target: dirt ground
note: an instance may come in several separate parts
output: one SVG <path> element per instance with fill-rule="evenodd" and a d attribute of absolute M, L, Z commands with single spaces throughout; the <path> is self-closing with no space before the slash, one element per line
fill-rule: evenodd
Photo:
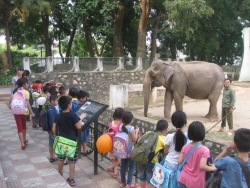
<path fill-rule="evenodd" d="M 236 94 L 236 102 L 235 106 L 236 108 L 233 113 L 234 121 L 234 129 L 243 128 L 250 128 L 250 113 L 249 115 L 250 109 L 250 82 L 240 82 L 234 81 L 231 86 L 235 90 Z M 188 125 L 193 121 L 200 121 L 203 123 L 207 130 L 218 122 L 210 122 L 205 116 L 207 113 L 209 108 L 209 104 L 208 100 L 196 100 L 188 98 L 185 98 L 183 106 L 184 111 L 187 115 L 188 122 L 187 125 Z M 224 141 L 231 140 L 232 136 L 227 136 L 228 127 L 225 128 L 225 132 L 223 133 L 218 132 L 220 126 L 219 122 L 206 136 L 211 137 L 216 140 L 218 139 Z M 164 105 L 154 107 L 149 107 L 148 113 L 148 117 L 152 117 L 154 119 L 161 119 L 164 117 L 163 113 Z M 217 108 L 219 116 L 219 121 L 221 118 L 221 114 L 222 92 L 217 103 Z M 143 113 L 143 109 L 132 110 L 134 111 L 132 112 L 141 116 Z M 171 115 L 175 110 L 174 104 L 171 109 Z"/>

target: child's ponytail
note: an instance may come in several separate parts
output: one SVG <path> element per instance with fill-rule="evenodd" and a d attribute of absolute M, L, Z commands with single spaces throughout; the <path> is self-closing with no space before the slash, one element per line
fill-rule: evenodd
<path fill-rule="evenodd" d="M 122 132 L 126 132 L 128 135 L 127 127 L 126 129 L 126 125 L 129 125 L 134 118 L 133 114 L 131 112 L 127 111 L 123 114 L 122 120 L 123 124 L 121 128 L 122 130 Z"/>
<path fill-rule="evenodd" d="M 172 118 L 171 116 L 172 123 L 176 128 L 176 132 L 174 136 L 175 150 L 175 151 L 180 152 L 183 146 L 186 144 L 187 140 L 186 136 L 183 133 L 181 129 L 186 123 L 187 121 L 186 114 L 182 111 L 177 111 L 173 113 Z"/>

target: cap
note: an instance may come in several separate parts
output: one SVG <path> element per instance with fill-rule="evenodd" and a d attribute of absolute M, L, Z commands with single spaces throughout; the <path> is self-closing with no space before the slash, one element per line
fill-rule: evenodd
<path fill-rule="evenodd" d="M 34 83 L 32 86 L 33 89 L 41 89 L 42 86 L 37 83 Z"/>

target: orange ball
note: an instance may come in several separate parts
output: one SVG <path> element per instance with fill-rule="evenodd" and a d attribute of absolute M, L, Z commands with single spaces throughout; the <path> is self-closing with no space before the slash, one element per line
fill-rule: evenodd
<path fill-rule="evenodd" d="M 101 135 L 98 139 L 96 143 L 96 146 L 99 152 L 106 153 L 112 150 L 112 141 L 111 137 L 107 134 L 102 134 L 104 135 Z"/>

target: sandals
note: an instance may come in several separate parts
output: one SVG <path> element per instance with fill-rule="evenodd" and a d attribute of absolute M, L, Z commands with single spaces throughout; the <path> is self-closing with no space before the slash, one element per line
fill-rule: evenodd
<path fill-rule="evenodd" d="M 125 182 L 121 182 L 120 185 L 120 187 L 124 188 L 125 186 L 126 188 L 126 183 Z"/>
<path fill-rule="evenodd" d="M 92 153 L 94 151 L 92 150 L 87 150 L 86 153 L 80 153 L 84 156 L 86 156 Z"/>
<path fill-rule="evenodd" d="M 134 188 L 138 187 L 138 184 L 136 183 L 130 183 L 132 184 L 127 184 L 126 188 Z"/>
<path fill-rule="evenodd" d="M 25 140 L 24 143 L 25 145 L 28 144 L 28 140 Z"/>
<path fill-rule="evenodd" d="M 75 186 L 76 184 L 74 179 L 71 179 L 71 181 L 68 177 L 67 182 L 70 186 Z"/>
<path fill-rule="evenodd" d="M 50 163 L 52 163 L 58 160 L 57 158 L 51 158 L 49 159 Z"/>
<path fill-rule="evenodd" d="M 119 172 L 113 174 L 113 178 L 118 178 L 119 174 Z"/>
<path fill-rule="evenodd" d="M 107 168 L 106 171 L 107 172 L 113 173 L 114 171 L 115 170 L 111 168 Z"/>

